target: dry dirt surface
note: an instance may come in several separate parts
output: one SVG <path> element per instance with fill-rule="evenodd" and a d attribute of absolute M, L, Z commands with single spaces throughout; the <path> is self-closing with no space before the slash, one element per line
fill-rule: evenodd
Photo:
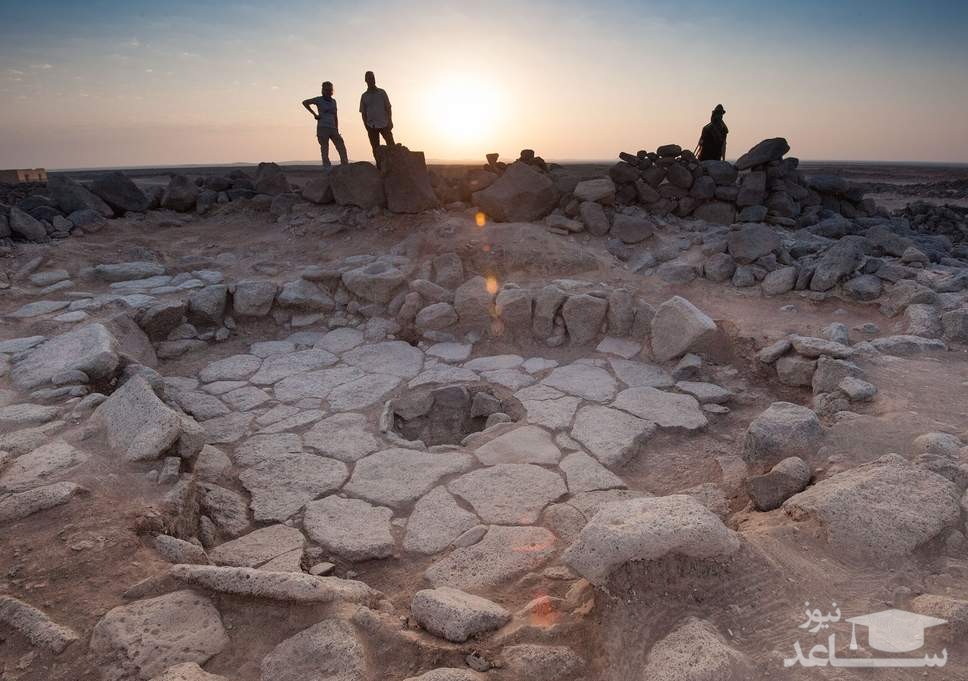
<path fill-rule="evenodd" d="M 741 227 L 625 210 L 650 224 L 649 238 L 624 244 L 546 220 L 498 224 L 460 201 L 411 215 L 300 201 L 283 209 L 249 200 L 223 204 L 202 215 L 159 210 L 108 220 L 102 228 L 46 244 L 17 243 L 0 266 L 0 674 L 3 680 L 462 681 L 745 681 L 749 679 L 968 679 L 968 446 L 968 375 L 965 254 L 908 237 L 920 255 L 867 251 L 832 287 L 775 289 L 767 269 L 808 268 L 797 249 L 807 230 L 771 225 L 781 238 L 752 262 L 742 260 Z M 860 651 L 850 648 L 851 617 L 894 609 L 940 618 L 912 653 L 878 652 L 866 626 L 856 625 Z M 865 669 L 834 665 L 825 646 L 821 666 L 789 665 L 800 645 L 804 658 L 835 635 L 836 659 L 946 657 L 945 667 Z M 953 174 L 819 167 L 881 183 L 963 179 Z M 850 287 L 873 259 L 903 272 L 870 296 Z M 753 284 L 712 274 L 716 254 L 734 256 Z M 166 170 L 129 172 L 142 188 L 167 184 Z M 319 176 L 315 169 L 286 169 L 297 188 Z M 815 609 L 832 615 L 821 630 L 800 627 Z M 572 168 L 574 182 L 605 175 L 608 167 Z M 221 169 L 185 169 L 191 178 L 228 173 Z M 624 210 L 600 197 L 611 223 Z M 435 168 L 461 177 L 467 168 Z"/>

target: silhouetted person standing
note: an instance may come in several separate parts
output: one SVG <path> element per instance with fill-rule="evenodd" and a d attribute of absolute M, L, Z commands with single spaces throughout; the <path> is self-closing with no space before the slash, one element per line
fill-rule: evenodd
<path fill-rule="evenodd" d="M 330 81 L 322 82 L 321 88 L 322 96 L 305 100 L 301 103 L 314 117 L 317 121 L 317 137 L 321 150 L 322 163 L 325 168 L 331 168 L 329 157 L 329 145 L 332 141 L 340 157 L 341 164 L 348 163 L 347 153 L 344 141 L 338 131 L 337 103 L 333 96 L 334 87 Z M 313 112 L 312 105 L 317 106 L 317 111 Z"/>
<path fill-rule="evenodd" d="M 697 151 L 697 155 L 700 161 L 709 160 L 725 160 L 726 140 L 729 131 L 722 117 L 726 112 L 722 105 L 718 104 L 712 112 L 710 123 L 703 127 Z"/>
<path fill-rule="evenodd" d="M 380 160 L 378 156 L 381 134 L 389 147 L 394 145 L 391 106 L 388 96 L 383 89 L 376 87 L 375 77 L 372 71 L 367 71 L 364 78 L 368 89 L 361 95 L 360 111 L 373 152 L 374 158 L 379 165 Z"/>

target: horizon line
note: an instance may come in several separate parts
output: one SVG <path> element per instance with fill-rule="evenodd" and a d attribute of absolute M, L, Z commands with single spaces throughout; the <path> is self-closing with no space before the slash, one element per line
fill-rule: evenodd
<path fill-rule="evenodd" d="M 188 168 L 223 168 L 255 166 L 263 162 L 273 162 L 281 166 L 321 166 L 320 162 L 311 160 L 290 160 L 286 161 L 241 161 L 222 163 L 202 163 L 95 166 L 56 168 L 44 168 L 48 173 L 85 172 L 101 171 L 169 169 Z M 900 159 L 896 160 L 844 159 L 813 159 L 796 157 L 802 163 L 865 164 L 939 166 L 968 167 L 968 161 L 924 161 Z M 617 164 L 620 160 L 617 156 L 613 159 L 605 158 L 544 159 L 549 163 L 565 165 L 592 164 L 596 165 Z M 469 159 L 427 159 L 427 165 L 486 165 L 486 161 Z M 36 169 L 38 165 L 31 168 L 20 167 L 11 169 Z M 367 159 L 350 162 L 372 162 Z M 737 159 L 733 159 L 728 162 L 735 163 Z"/>

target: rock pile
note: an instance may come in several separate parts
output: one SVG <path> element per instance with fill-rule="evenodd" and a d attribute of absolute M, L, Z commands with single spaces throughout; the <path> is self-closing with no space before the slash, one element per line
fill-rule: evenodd
<path fill-rule="evenodd" d="M 952 205 L 938 205 L 921 201 L 917 201 L 901 209 L 894 212 L 895 216 L 906 219 L 912 228 L 920 233 L 938 234 L 946 236 L 955 244 L 962 243 L 968 241 L 968 208 Z"/>
<path fill-rule="evenodd" d="M 499 285 L 480 276 L 466 277 L 459 257 L 451 253 L 418 263 L 404 256 L 352 256 L 331 264 L 308 267 L 295 279 L 279 283 L 269 278 L 224 282 L 221 272 L 197 270 L 172 274 L 157 262 L 106 263 L 81 274 L 82 278 L 106 280 L 116 292 L 68 302 L 42 300 L 30 303 L 12 314 L 25 319 L 65 309 L 69 315 L 118 303 L 129 310 L 162 359 L 174 357 L 204 346 L 208 340 L 225 340 L 237 322 L 269 317 L 280 324 L 302 327 L 324 321 L 333 327 L 360 326 L 368 335 L 395 334 L 437 342 L 455 342 L 465 338 L 507 338 L 523 343 L 540 343 L 549 347 L 595 344 L 604 336 L 612 349 L 631 358 L 650 340 L 663 361 L 675 359 L 686 353 L 711 351 L 718 337 L 715 322 L 682 298 L 674 298 L 657 309 L 663 321 L 653 333 L 653 318 L 657 313 L 652 304 L 627 290 L 569 280 L 556 280 L 539 288 L 523 288 L 509 282 Z M 13 371 L 15 382 L 25 370 Z"/>

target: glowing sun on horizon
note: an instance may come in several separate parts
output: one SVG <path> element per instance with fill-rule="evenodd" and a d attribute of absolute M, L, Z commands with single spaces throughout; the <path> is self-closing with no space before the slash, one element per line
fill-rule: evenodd
<path fill-rule="evenodd" d="M 430 127 L 430 131 L 460 149 L 477 150 L 492 140 L 501 114 L 501 106 L 500 97 L 493 87 L 487 86 L 480 80 L 454 77 L 439 81 L 435 86 L 431 87 L 426 100 L 428 109 L 426 119 Z"/>

